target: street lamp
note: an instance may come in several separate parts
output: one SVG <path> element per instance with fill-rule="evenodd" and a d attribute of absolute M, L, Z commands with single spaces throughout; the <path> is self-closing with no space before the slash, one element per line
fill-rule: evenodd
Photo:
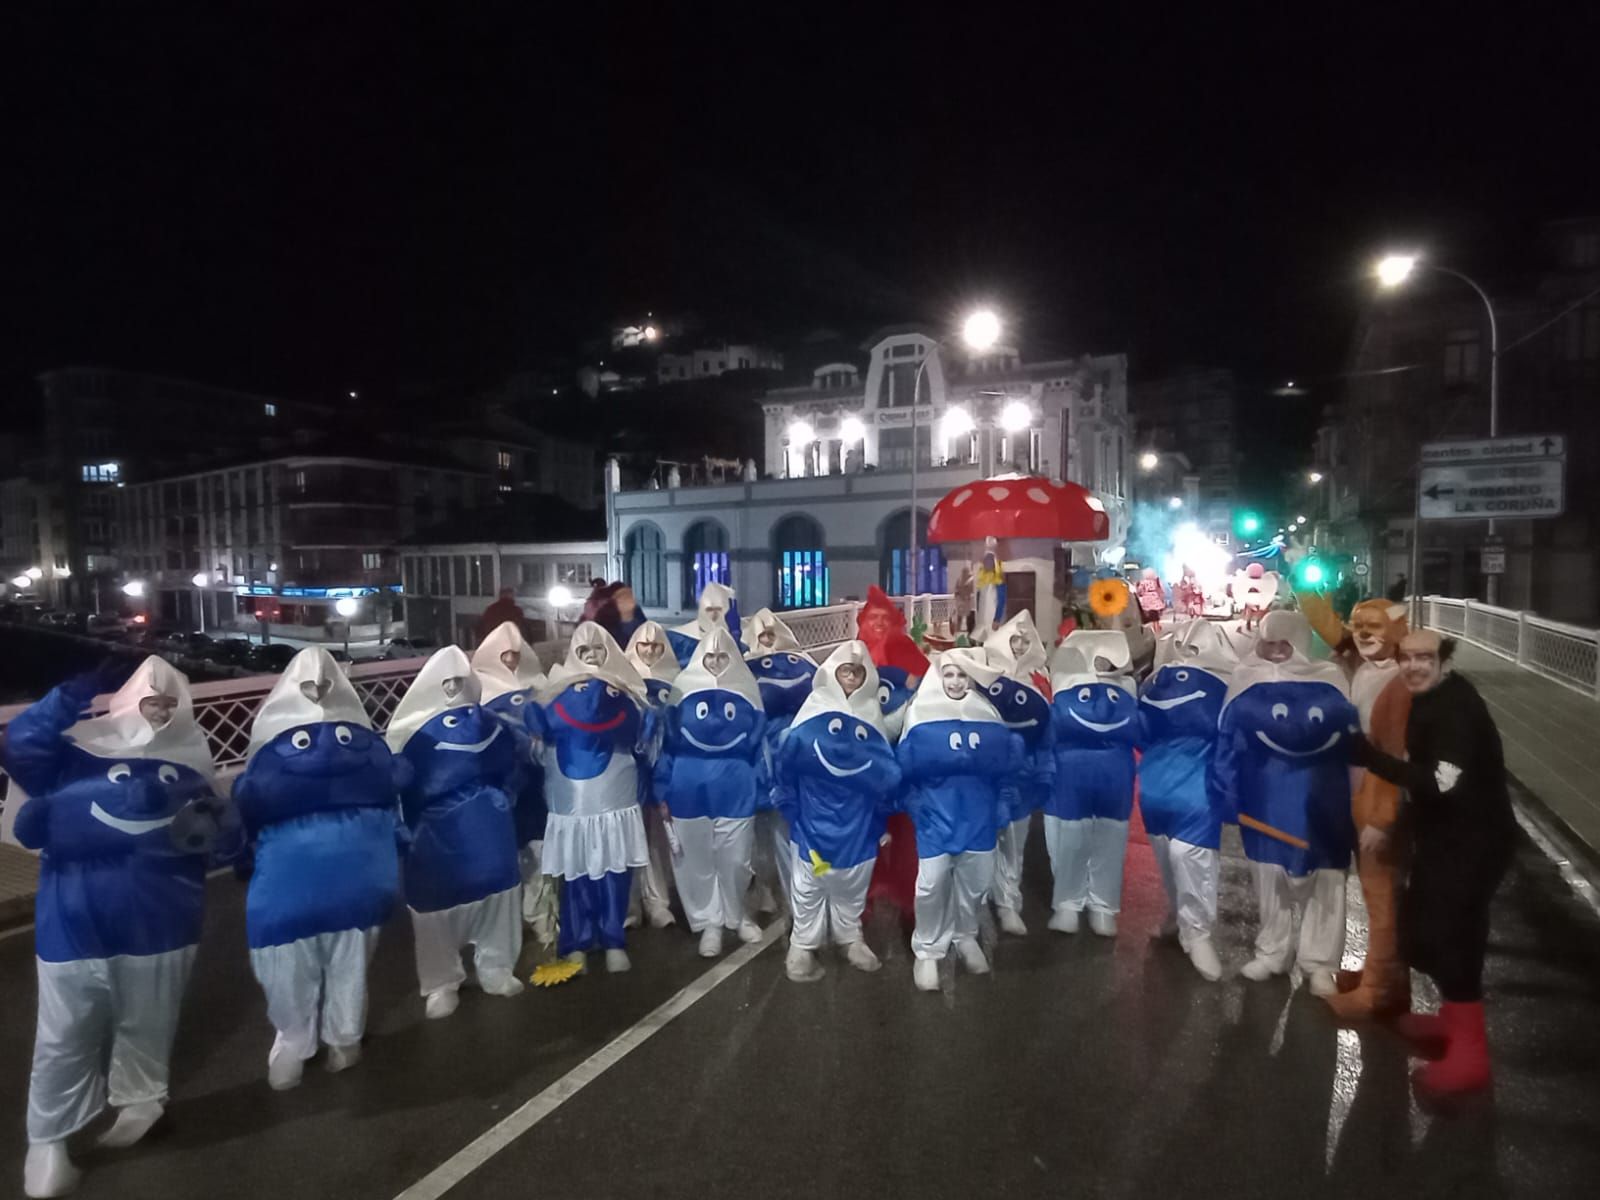
<path fill-rule="evenodd" d="M 918 490 L 919 458 L 918 439 L 920 400 L 920 383 L 929 361 L 938 354 L 943 344 L 943 339 L 935 342 L 928 354 L 923 355 L 914 374 L 911 395 L 911 461 L 908 576 L 910 580 L 910 594 L 916 595 L 921 581 L 918 559 Z M 963 321 L 961 336 L 964 343 L 970 350 L 983 351 L 995 345 L 1002 333 L 1002 325 L 997 314 L 990 308 L 974 310 Z"/>
<path fill-rule="evenodd" d="M 146 592 L 146 586 L 144 581 L 135 579 L 127 582 L 122 586 L 122 592 L 130 598 L 136 599 L 143 598 Z"/>
<path fill-rule="evenodd" d="M 1175 510 L 1182 508 L 1184 504 L 1182 497 L 1174 495 L 1169 498 L 1168 503 L 1170 509 Z"/>
<path fill-rule="evenodd" d="M 357 612 L 359 608 L 359 602 L 353 598 L 346 597 L 336 600 L 335 609 L 338 615 L 343 618 L 344 630 L 344 653 L 347 660 L 350 655 L 350 620 Z"/>
<path fill-rule="evenodd" d="M 1001 414 L 1001 426 L 1007 433 L 1017 433 L 1029 428 L 1033 421 L 1033 413 L 1029 403 L 1019 400 L 1012 400 L 1005 405 Z"/>
<path fill-rule="evenodd" d="M 1325 478 L 1321 472 L 1313 470 L 1308 475 L 1309 482 L 1314 485 L 1319 483 Z"/>
<path fill-rule="evenodd" d="M 42 567 L 37 566 L 30 566 L 26 571 L 27 577 L 33 581 L 37 581 L 41 579 L 43 575 Z"/>
<path fill-rule="evenodd" d="M 865 437 L 865 425 L 859 417 L 849 416 L 843 419 L 840 426 L 841 440 L 848 445 L 862 441 Z"/>
<path fill-rule="evenodd" d="M 815 432 L 813 426 L 808 422 L 802 419 L 796 419 L 788 425 L 787 433 L 790 452 L 798 451 L 803 454 L 815 440 Z M 802 458 L 800 474 L 804 475 L 804 466 Z"/>
<path fill-rule="evenodd" d="M 199 631 L 202 635 L 205 631 L 205 617 L 204 590 L 208 585 L 211 579 L 206 572 L 199 572 L 193 576 L 191 582 L 197 591 L 196 600 L 196 608 L 198 617 Z"/>
<path fill-rule="evenodd" d="M 25 591 L 31 586 L 32 580 L 25 572 L 16 576 L 11 580 L 12 584 L 20 591 Z"/>
<path fill-rule="evenodd" d="M 1159 464 L 1160 460 L 1160 456 L 1154 451 L 1146 451 L 1139 457 L 1139 465 L 1141 469 L 1146 472 L 1150 472 L 1155 470 Z"/>
<path fill-rule="evenodd" d="M 1470 277 L 1449 267 L 1421 261 L 1416 255 L 1389 255 L 1379 261 L 1374 270 L 1380 286 L 1389 289 L 1402 286 L 1419 267 L 1451 276 L 1467 284 L 1477 295 L 1483 304 L 1487 316 L 1490 338 L 1489 417 L 1489 438 L 1498 437 L 1498 412 L 1499 348 L 1497 319 L 1492 301 L 1483 287 Z M 1417 503 L 1413 529 L 1412 578 L 1413 595 L 1420 585 L 1421 491 L 1419 478 Z M 1487 602 L 1492 605 L 1498 601 L 1498 575 L 1487 575 L 1486 580 Z M 1487 521 L 1487 533 L 1492 539 L 1496 530 L 1496 522 L 1492 518 Z"/>

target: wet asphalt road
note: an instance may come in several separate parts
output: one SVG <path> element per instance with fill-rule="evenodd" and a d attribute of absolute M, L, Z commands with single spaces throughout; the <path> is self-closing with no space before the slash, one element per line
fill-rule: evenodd
<path fill-rule="evenodd" d="M 1230 978 L 1206 985 L 1174 945 L 1149 940 L 1164 905 L 1147 845 L 1131 846 L 1122 936 L 1114 941 L 1046 933 L 1047 873 L 1037 827 L 1027 864 L 1029 938 L 1003 940 L 990 978 L 947 973 L 942 995 L 912 991 L 908 951 L 890 912 L 875 918 L 868 936 L 887 960 L 884 972 L 865 977 L 830 959 L 825 980 L 803 987 L 783 978 L 781 940 L 458 1185 L 451 1197 L 964 1196 L 1541 1196 L 1593 1196 L 1600 1185 L 1600 920 L 1573 897 L 1553 865 L 1525 843 L 1498 900 L 1488 972 L 1497 1091 L 1448 1118 L 1421 1113 L 1410 1101 L 1404 1046 L 1386 1031 L 1337 1031 L 1318 1001 L 1284 981 L 1255 985 L 1232 976 L 1249 955 L 1254 909 L 1237 860 L 1225 868 L 1221 946 Z M 631 975 L 590 977 L 509 1000 L 469 993 L 448 1021 L 423 1021 L 404 922 L 387 929 L 376 965 L 366 1060 L 338 1077 L 311 1063 L 301 1089 L 274 1094 L 263 1079 L 270 1033 L 244 951 L 241 886 L 219 877 L 179 1039 L 170 1116 L 143 1146 L 115 1154 L 92 1149 L 93 1128 L 74 1142 L 87 1197 L 390 1200 L 708 969 L 682 930 L 635 932 Z M 34 992 L 30 938 L 0 941 L 7 1013 L 0 1037 L 6 1136 L 0 1139 L 0 1186 L 19 1184 Z"/>

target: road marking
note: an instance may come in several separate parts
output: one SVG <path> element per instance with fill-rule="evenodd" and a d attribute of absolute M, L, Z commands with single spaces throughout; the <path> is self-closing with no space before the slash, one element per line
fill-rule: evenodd
<path fill-rule="evenodd" d="M 615 1038 L 397 1196 L 394 1200 L 436 1200 L 552 1113 L 724 982 L 787 932 L 787 922 L 779 919 L 766 928 L 760 941 L 743 946 Z"/>

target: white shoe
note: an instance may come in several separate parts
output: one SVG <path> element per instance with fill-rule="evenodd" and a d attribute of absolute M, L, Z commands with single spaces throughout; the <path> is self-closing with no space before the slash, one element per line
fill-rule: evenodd
<path fill-rule="evenodd" d="M 325 1067 L 328 1072 L 337 1073 L 348 1069 L 358 1064 L 362 1057 L 362 1047 L 360 1042 L 340 1046 L 330 1045 L 326 1047 Z"/>
<path fill-rule="evenodd" d="M 1108 938 L 1117 936 L 1118 928 L 1116 914 L 1098 909 L 1089 909 L 1089 927 L 1097 935 Z"/>
<path fill-rule="evenodd" d="M 990 973 L 991 966 L 978 941 L 974 938 L 965 938 L 956 941 L 956 949 L 963 966 L 970 974 L 981 975 Z"/>
<path fill-rule="evenodd" d="M 425 1002 L 425 1015 L 427 1019 L 443 1019 L 455 1012 L 459 1003 L 458 989 L 454 987 L 447 987 L 429 994 Z"/>
<path fill-rule="evenodd" d="M 1078 932 L 1080 927 L 1080 912 L 1069 908 L 1059 908 L 1054 910 L 1047 924 L 1048 929 L 1059 933 L 1074 934 Z"/>
<path fill-rule="evenodd" d="M 129 1105 L 119 1108 L 114 1125 L 97 1139 L 97 1145 L 109 1148 L 124 1148 L 132 1146 L 142 1139 L 161 1117 L 164 1111 L 164 1103 L 157 1101 L 149 1101 Z"/>
<path fill-rule="evenodd" d="M 740 923 L 737 929 L 737 936 L 742 943 L 751 944 L 761 941 L 762 929 L 754 920 L 746 919 Z"/>
<path fill-rule="evenodd" d="M 791 946 L 786 955 L 785 962 L 785 973 L 792 982 L 803 983 L 813 982 L 822 978 L 825 972 L 823 967 L 817 962 L 815 953 L 808 949 Z"/>
<path fill-rule="evenodd" d="M 24 1173 L 24 1194 L 35 1200 L 66 1196 L 75 1189 L 81 1178 L 81 1171 L 72 1164 L 64 1140 L 29 1145 L 26 1155 Z"/>
<path fill-rule="evenodd" d="M 565 955 L 563 961 L 577 965 L 579 974 L 587 974 L 587 964 L 588 956 L 587 951 L 579 950 L 574 950 Z"/>
<path fill-rule="evenodd" d="M 939 966 L 937 960 L 929 959 L 918 959 L 914 962 L 913 973 L 913 980 L 915 987 L 919 990 L 927 992 L 935 992 L 939 990 Z"/>
<path fill-rule="evenodd" d="M 284 1092 L 300 1086 L 300 1077 L 306 1073 L 306 1062 L 297 1054 L 293 1054 L 285 1047 L 274 1041 L 271 1051 L 267 1055 L 267 1084 L 274 1092 Z"/>
<path fill-rule="evenodd" d="M 722 929 L 717 926 L 709 926 L 701 932 L 698 950 L 699 956 L 706 958 L 715 958 L 720 956 L 722 952 Z"/>
<path fill-rule="evenodd" d="M 846 961 L 857 970 L 869 973 L 878 971 L 882 966 L 882 962 L 863 939 L 847 943 L 845 950 Z"/>
<path fill-rule="evenodd" d="M 1316 970 L 1308 973 L 1307 978 L 1307 986 L 1312 995 L 1320 997 L 1327 997 L 1337 994 L 1338 990 L 1336 979 L 1334 972 L 1327 970 Z"/>
<path fill-rule="evenodd" d="M 1203 937 L 1194 941 L 1187 949 L 1187 954 L 1198 973 L 1207 980 L 1214 982 L 1220 979 L 1222 974 L 1222 965 L 1215 948 L 1209 937 Z"/>
<path fill-rule="evenodd" d="M 647 918 L 651 928 L 662 929 L 675 925 L 675 918 L 670 909 L 666 907 L 655 907 L 647 910 Z"/>
<path fill-rule="evenodd" d="M 1016 910 L 1008 907 L 996 907 L 996 916 L 1000 930 L 1005 933 L 1016 936 L 1026 936 L 1028 931 L 1026 925 Z"/>
<path fill-rule="evenodd" d="M 641 923 L 641 916 L 639 912 L 631 910 L 625 918 L 623 926 L 624 930 L 632 929 L 640 927 Z"/>
<path fill-rule="evenodd" d="M 605 965 L 607 972 L 612 974 L 625 973 L 631 970 L 631 960 L 625 949 L 614 948 L 605 950 Z"/>
<path fill-rule="evenodd" d="M 1257 982 L 1262 982 L 1284 973 L 1284 967 L 1272 960 L 1258 955 L 1242 967 L 1240 973 L 1246 979 Z"/>
<path fill-rule="evenodd" d="M 1151 934 L 1153 940 L 1174 940 L 1178 938 L 1179 928 L 1175 915 L 1169 912 L 1156 931 Z"/>
<path fill-rule="evenodd" d="M 503 997 L 510 997 L 518 995 L 524 991 L 525 985 L 511 970 L 493 970 L 479 973 L 479 986 L 485 994 Z"/>

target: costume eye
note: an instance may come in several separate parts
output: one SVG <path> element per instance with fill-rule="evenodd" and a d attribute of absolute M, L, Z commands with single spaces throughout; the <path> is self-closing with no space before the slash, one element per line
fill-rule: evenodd
<path fill-rule="evenodd" d="M 1108 688 L 1107 690 L 1110 701 L 1114 705 L 1120 703 L 1120 691 L 1115 688 Z"/>
<path fill-rule="evenodd" d="M 177 782 L 179 778 L 179 773 L 176 767 L 169 764 L 160 767 L 158 771 L 158 777 L 161 782 L 169 785 Z"/>
<path fill-rule="evenodd" d="M 765 669 L 771 669 L 774 665 L 773 660 L 770 656 L 762 659 L 760 665 Z"/>
<path fill-rule="evenodd" d="M 1186 670 L 1180 670 L 1175 673 L 1176 680 L 1180 682 L 1186 682 L 1189 678 L 1189 672 Z"/>
<path fill-rule="evenodd" d="M 787 661 L 791 664 L 797 664 L 801 661 L 798 656 L 790 653 L 787 657 Z"/>
<path fill-rule="evenodd" d="M 1283 703 L 1274 704 L 1271 710 L 1272 717 L 1277 720 L 1283 720 L 1287 719 L 1289 712 L 1287 705 Z"/>
<path fill-rule="evenodd" d="M 521 706 L 526 703 L 527 697 L 519 692 L 510 697 L 509 703 L 514 706 Z"/>
<path fill-rule="evenodd" d="M 858 741 L 866 742 L 868 734 L 866 727 L 858 724 L 855 728 L 855 736 Z"/>
<path fill-rule="evenodd" d="M 711 711 L 708 702 L 702 701 L 697 704 L 695 711 L 696 718 L 702 720 L 706 719 Z"/>
<path fill-rule="evenodd" d="M 732 722 L 735 719 L 736 713 L 735 705 L 731 702 L 727 702 L 724 707 L 723 713 L 725 720 Z"/>
<path fill-rule="evenodd" d="M 304 750 L 309 748 L 312 742 L 311 734 L 305 730 L 299 730 L 291 735 L 290 743 L 296 750 Z"/>
<path fill-rule="evenodd" d="M 341 725 L 336 727 L 335 732 L 335 739 L 342 745 L 350 745 L 354 740 L 352 731 L 347 727 Z"/>
<path fill-rule="evenodd" d="M 1014 698 L 1014 702 L 1018 707 L 1026 705 L 1026 697 L 1023 693 L 1019 691 Z"/>
<path fill-rule="evenodd" d="M 1078 693 L 1077 698 L 1080 703 L 1086 703 L 1090 701 L 1092 697 L 1092 693 L 1091 689 L 1087 687 L 1082 687 Z"/>
<path fill-rule="evenodd" d="M 952 732 L 949 736 L 949 746 L 952 751 L 959 751 L 962 747 L 961 735 L 957 732 Z"/>
<path fill-rule="evenodd" d="M 888 685 L 880 685 L 878 692 L 878 698 L 880 706 L 887 705 L 892 696 L 892 691 Z"/>
<path fill-rule="evenodd" d="M 605 688 L 607 697 L 614 698 L 620 694 L 617 689 L 609 685 Z"/>
<path fill-rule="evenodd" d="M 980 735 L 976 732 L 971 732 L 968 736 L 967 741 L 968 747 L 974 750 L 978 748 L 981 742 Z"/>
<path fill-rule="evenodd" d="M 458 716 L 452 715 L 448 715 L 443 718 L 442 725 L 447 729 L 454 729 L 460 725 L 461 720 Z"/>
<path fill-rule="evenodd" d="M 131 769 L 127 763 L 117 763 L 107 770 L 107 777 L 108 781 L 115 783 L 128 779 L 131 775 Z"/>
<path fill-rule="evenodd" d="M 827 731 L 831 734 L 837 734 L 841 732 L 843 727 L 842 719 L 834 718 L 827 724 Z"/>
<path fill-rule="evenodd" d="M 1003 686 L 998 682 L 990 686 L 988 690 L 991 696 L 999 697 L 1003 692 Z"/>
<path fill-rule="evenodd" d="M 589 686 L 587 681 L 575 684 L 573 690 L 576 692 L 580 693 L 586 690 Z"/>
<path fill-rule="evenodd" d="M 1308 711 L 1308 716 L 1311 721 L 1317 723 L 1323 723 L 1325 716 L 1323 709 L 1319 707 L 1313 707 Z"/>

